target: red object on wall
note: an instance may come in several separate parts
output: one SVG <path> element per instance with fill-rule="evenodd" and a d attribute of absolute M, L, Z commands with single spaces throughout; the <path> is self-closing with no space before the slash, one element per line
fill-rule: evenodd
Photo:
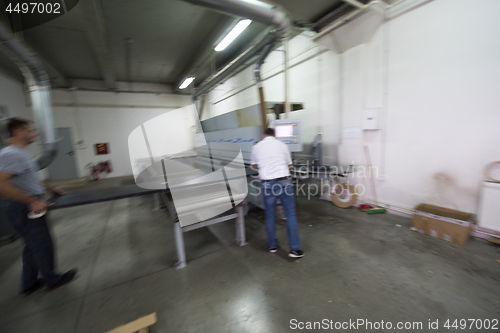
<path fill-rule="evenodd" d="M 99 166 L 94 166 L 92 169 L 92 178 L 95 182 L 96 181 L 100 179 L 100 171 L 98 167 Z"/>
<path fill-rule="evenodd" d="M 97 143 L 99 144 L 95 144 L 95 147 L 96 155 L 102 155 L 109 154 L 109 152 L 108 143 Z"/>
<path fill-rule="evenodd" d="M 106 167 L 106 171 L 107 173 L 111 173 L 113 170 L 112 165 L 110 160 L 107 160 L 105 163 Z"/>

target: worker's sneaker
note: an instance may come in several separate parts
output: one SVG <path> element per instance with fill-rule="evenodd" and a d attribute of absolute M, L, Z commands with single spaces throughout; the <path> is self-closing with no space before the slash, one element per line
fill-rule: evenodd
<path fill-rule="evenodd" d="M 77 270 L 76 269 L 72 269 L 62 275 L 60 280 L 54 285 L 48 288 L 49 291 L 52 291 L 72 281 L 75 276 L 77 272 Z"/>
<path fill-rule="evenodd" d="M 40 279 L 38 279 L 35 285 L 29 288 L 21 290 L 21 295 L 27 296 L 31 294 L 37 290 L 44 286 L 43 281 Z"/>
<path fill-rule="evenodd" d="M 293 250 L 289 252 L 289 257 L 294 258 L 300 258 L 304 256 L 304 252 L 301 250 Z"/>
<path fill-rule="evenodd" d="M 273 247 L 275 248 L 269 248 L 269 252 L 272 253 L 276 253 L 278 249 L 276 248 L 278 247 Z"/>

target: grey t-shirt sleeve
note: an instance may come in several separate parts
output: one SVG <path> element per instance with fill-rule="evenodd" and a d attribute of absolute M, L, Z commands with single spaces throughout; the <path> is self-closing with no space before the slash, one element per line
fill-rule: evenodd
<path fill-rule="evenodd" d="M 31 195 L 42 195 L 45 191 L 45 187 L 41 182 L 39 176 L 37 175 L 38 167 L 34 161 L 30 159 L 29 153 L 22 149 L 14 147 L 12 145 L 5 148 L 0 151 L 0 172 L 8 173 L 13 175 L 12 179 L 10 180 L 13 185 L 26 194 Z"/>
<path fill-rule="evenodd" d="M 0 156 L 0 172 L 5 172 L 10 174 L 17 175 L 22 171 L 22 165 L 20 160 L 18 156 L 11 152 L 8 152 L 1 155 Z"/>

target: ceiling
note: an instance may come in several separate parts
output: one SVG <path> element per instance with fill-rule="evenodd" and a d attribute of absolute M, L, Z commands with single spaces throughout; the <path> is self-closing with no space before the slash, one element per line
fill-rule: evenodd
<path fill-rule="evenodd" d="M 104 80 L 108 89 L 116 88 L 116 81 L 160 83 L 177 87 L 186 76 L 196 75 L 196 86 L 244 50 L 270 28 L 255 21 L 227 48 L 221 52 L 212 51 L 214 47 L 239 19 L 176 0 L 81 0 L 74 8 L 65 14 L 42 25 L 28 29 L 16 34 L 16 38 L 22 39 L 41 56 L 46 65 L 53 87 L 73 86 L 71 79 Z M 328 14 L 346 4 L 341 0 L 277 0 L 273 2 L 283 7 L 293 18 L 296 25 L 312 27 Z M 0 72 L 22 81 L 22 77 L 16 65 L 0 51 Z M 5 15 L 0 15 L 0 20 L 7 20 Z"/>

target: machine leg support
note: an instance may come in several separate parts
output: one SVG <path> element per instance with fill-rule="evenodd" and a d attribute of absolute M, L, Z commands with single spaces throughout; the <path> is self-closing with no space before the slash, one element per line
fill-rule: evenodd
<path fill-rule="evenodd" d="M 235 208 L 238 215 L 236 219 L 236 242 L 238 246 L 243 246 L 247 244 L 246 241 L 245 229 L 244 216 L 244 210 L 245 210 L 243 205 L 239 205 Z"/>
<path fill-rule="evenodd" d="M 185 267 L 186 267 L 186 258 L 184 245 L 183 232 L 179 222 L 174 223 L 174 230 L 176 249 L 178 260 L 178 261 L 175 265 L 175 269 L 181 269 Z"/>
<path fill-rule="evenodd" d="M 161 209 L 160 196 L 160 194 L 159 193 L 155 193 L 154 195 L 153 193 L 154 203 L 154 211 L 157 211 Z"/>

